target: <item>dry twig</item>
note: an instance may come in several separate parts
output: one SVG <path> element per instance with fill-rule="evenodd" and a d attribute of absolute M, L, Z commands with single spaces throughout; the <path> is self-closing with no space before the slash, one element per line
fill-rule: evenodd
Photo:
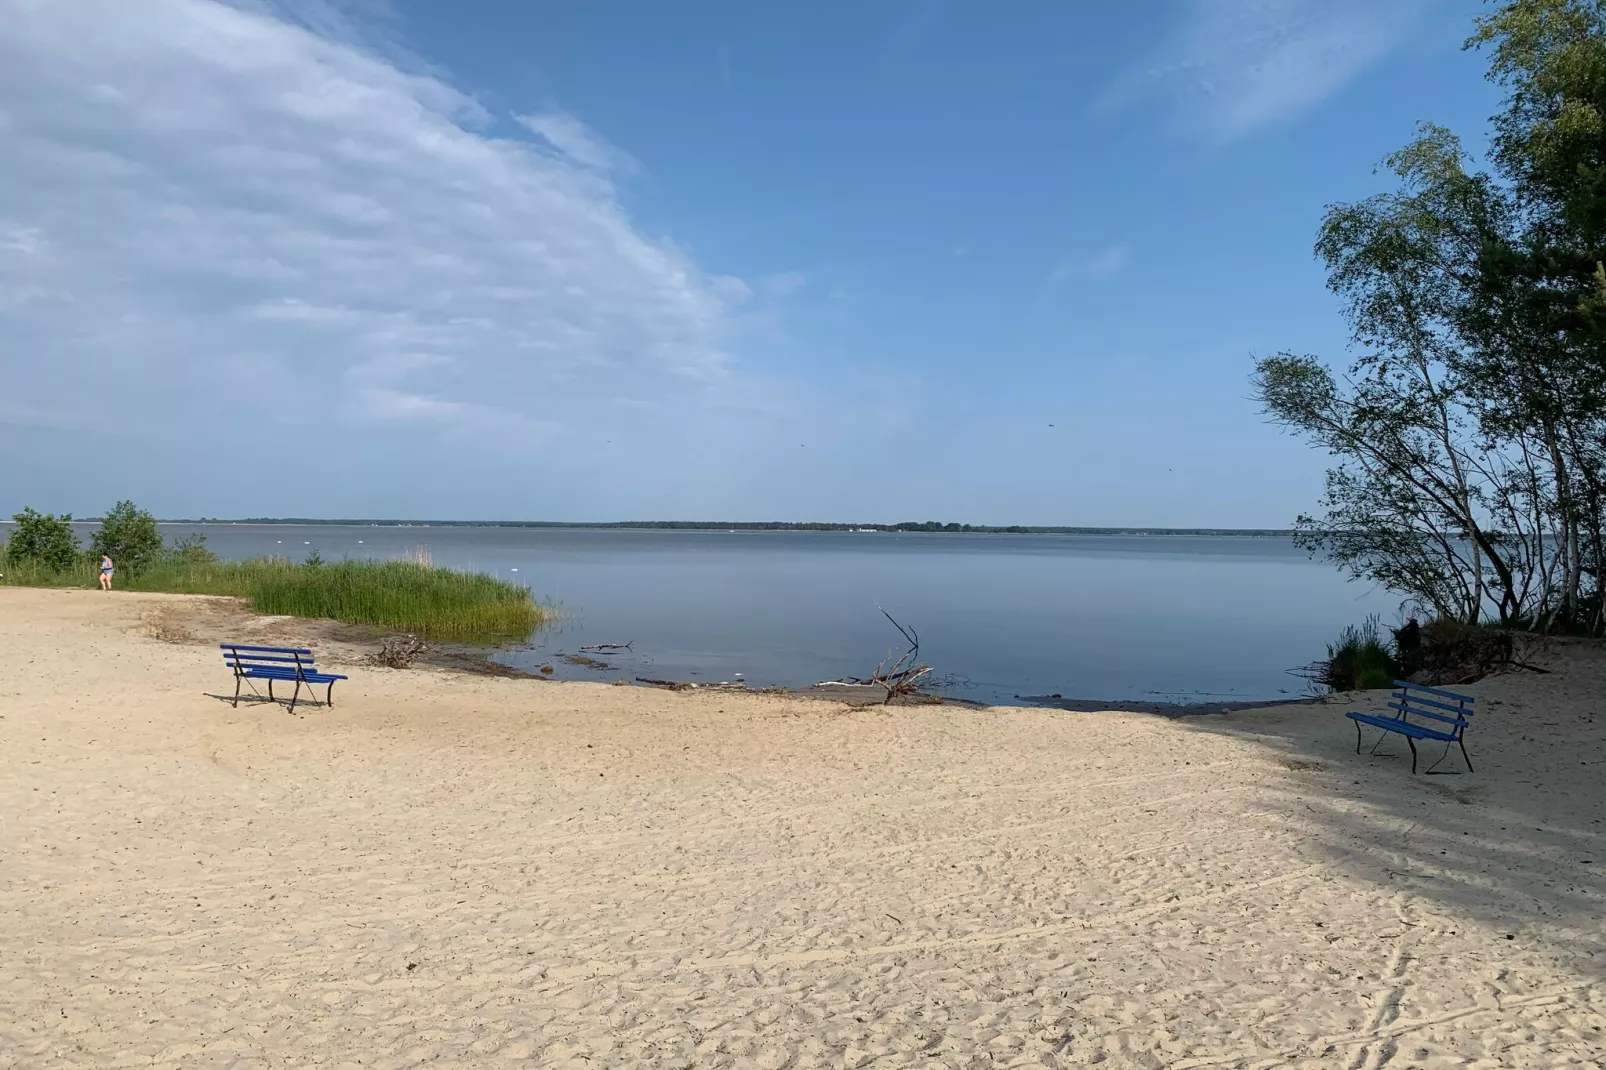
<path fill-rule="evenodd" d="M 428 650 L 423 640 L 413 635 L 391 636 L 382 640 L 380 650 L 371 657 L 376 664 L 398 669 L 410 668 L 415 658 Z"/>

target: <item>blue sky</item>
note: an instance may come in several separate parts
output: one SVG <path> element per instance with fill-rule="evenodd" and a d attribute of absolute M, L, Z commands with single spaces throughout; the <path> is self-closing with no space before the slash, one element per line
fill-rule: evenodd
<path fill-rule="evenodd" d="M 94 512 L 130 495 L 162 516 L 274 515 L 542 519 L 936 519 L 988 523 L 1285 526 L 1318 498 L 1325 459 L 1264 424 L 1247 398 L 1251 358 L 1285 348 L 1345 359 L 1345 328 L 1310 251 L 1322 206 L 1382 189 L 1373 166 L 1423 119 L 1448 124 L 1476 147 L 1499 100 L 1462 44 L 1476 0 L 1138 0 L 1123 4 L 1045 2 L 569 3 L 510 0 L 0 0 L 0 408 L 0 507 Z"/>

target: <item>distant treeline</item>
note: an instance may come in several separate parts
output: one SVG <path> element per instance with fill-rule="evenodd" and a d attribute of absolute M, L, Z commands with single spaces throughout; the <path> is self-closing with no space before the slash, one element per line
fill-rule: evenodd
<path fill-rule="evenodd" d="M 245 518 L 232 520 L 202 517 L 198 519 L 177 519 L 160 521 L 173 524 L 229 524 L 427 527 L 570 528 L 590 529 L 869 532 L 925 532 L 948 533 L 1106 535 L 1141 535 L 1292 536 L 1290 530 L 1258 529 L 1037 526 L 1016 525 L 1004 526 L 977 525 L 931 521 L 892 524 L 820 522 L 688 521 L 625 521 L 609 522 L 405 520 L 381 519 Z"/>

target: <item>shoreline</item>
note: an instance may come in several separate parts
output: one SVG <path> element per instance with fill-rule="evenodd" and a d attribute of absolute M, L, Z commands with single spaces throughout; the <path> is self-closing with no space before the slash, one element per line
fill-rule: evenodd
<path fill-rule="evenodd" d="M 190 605 L 203 609 L 190 614 L 170 607 L 154 629 L 171 642 L 205 645 L 233 640 L 270 628 L 283 643 L 325 643 L 341 664 L 368 664 L 379 651 L 381 640 L 396 633 L 371 626 L 313 617 L 288 617 L 257 613 L 236 596 L 116 591 L 112 597 L 159 598 L 171 607 Z M 651 687 L 664 690 L 716 694 L 783 695 L 802 700 L 832 702 L 858 707 L 886 706 L 874 688 L 825 683 L 802 687 L 756 686 L 743 681 L 703 681 L 636 677 L 629 670 L 606 666 L 622 676 L 567 676 L 557 666 L 572 662 L 593 671 L 603 663 L 580 655 L 555 650 L 543 661 L 555 670 L 549 674 L 496 661 L 497 652 L 518 648 L 518 644 L 491 645 L 439 639 L 416 657 L 416 666 L 480 677 L 534 680 L 546 683 L 581 683 Z M 945 706 L 976 709 L 999 708 L 1050 709 L 1071 712 L 1139 713 L 1178 718 L 1213 715 L 1283 706 L 1322 704 L 1326 695 L 1262 700 L 1214 700 L 1195 703 L 1016 695 L 1016 703 L 984 702 L 931 690 L 895 698 L 890 706 Z M 16 587 L 3 589 L 22 590 L 94 592 L 90 587 Z"/>

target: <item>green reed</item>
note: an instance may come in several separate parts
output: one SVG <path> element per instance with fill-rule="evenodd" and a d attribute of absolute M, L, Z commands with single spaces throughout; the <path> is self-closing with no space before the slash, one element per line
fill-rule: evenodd
<path fill-rule="evenodd" d="M 244 597 L 259 613 L 331 619 L 436 638 L 523 639 L 553 615 L 551 609 L 536 602 L 527 588 L 483 574 L 436 567 L 424 561 L 353 561 L 294 563 L 274 556 L 237 561 L 189 560 L 170 554 L 134 576 L 119 572 L 114 583 L 121 590 Z M 50 571 L 30 562 L 6 563 L 0 585 L 96 587 L 99 563 L 85 560 L 66 571 Z"/>

